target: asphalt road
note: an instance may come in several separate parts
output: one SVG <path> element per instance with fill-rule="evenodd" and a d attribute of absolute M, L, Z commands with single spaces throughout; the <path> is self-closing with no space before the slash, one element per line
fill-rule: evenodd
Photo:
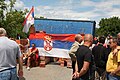
<path fill-rule="evenodd" d="M 72 69 L 66 67 L 62 67 L 59 65 L 54 63 L 50 63 L 48 64 L 47 64 L 45 68 L 38 67 L 34 67 L 30 69 L 30 71 L 27 70 L 25 66 L 24 67 L 24 79 L 21 80 L 71 80 L 72 70 Z"/>

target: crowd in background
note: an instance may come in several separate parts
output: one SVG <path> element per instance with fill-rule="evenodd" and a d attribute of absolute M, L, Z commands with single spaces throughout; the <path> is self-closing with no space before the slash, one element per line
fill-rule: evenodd
<path fill-rule="evenodd" d="M 80 34 L 78 34 L 75 37 L 75 41 L 71 47 L 69 54 L 71 58 L 72 62 L 73 73 L 72 78 L 74 80 L 120 80 L 120 34 L 119 32 L 116 36 L 118 37 L 114 37 L 110 35 L 106 36 L 108 37 L 102 36 L 101 36 L 93 38 L 94 37 L 90 34 L 85 34 L 84 36 L 84 40 Z M 12 40 L 6 37 L 6 31 L 4 28 L 0 28 L 0 68 L 0 80 L 18 80 L 18 76 L 21 77 L 23 77 L 23 60 L 25 60 L 27 67 L 28 70 L 30 70 L 30 64 L 31 64 L 30 60 L 32 59 L 38 64 L 37 62 L 39 61 L 38 50 L 33 42 L 32 46 L 33 47 L 29 49 L 29 42 L 28 38 L 25 44 L 25 45 L 20 44 L 18 45 L 12 38 Z M 19 66 L 18 70 L 18 74 L 16 73 L 17 71 L 16 58 L 18 61 Z M 25 49 L 21 52 L 24 54 L 21 54 L 20 47 L 22 47 Z M 17 38 L 20 39 L 20 36 Z"/>
<path fill-rule="evenodd" d="M 72 62 L 73 74 L 73 80 L 120 80 L 120 49 L 120 34 L 119 32 L 116 36 L 118 37 L 114 37 L 110 35 L 106 36 L 108 37 L 102 36 L 101 36 L 93 38 L 93 36 L 89 34 L 85 34 L 84 39 L 85 40 L 82 40 L 81 36 L 77 34 L 75 37 L 75 42 L 72 46 L 69 52 L 69 54 L 71 58 Z M 83 42 L 82 44 L 80 43 Z"/>

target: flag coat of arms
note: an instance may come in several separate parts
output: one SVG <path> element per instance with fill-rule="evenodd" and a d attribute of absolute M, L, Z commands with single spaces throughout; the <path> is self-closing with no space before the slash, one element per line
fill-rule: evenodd
<path fill-rule="evenodd" d="M 25 19 L 23 23 L 24 26 L 23 31 L 23 32 L 27 33 L 29 30 L 30 27 L 32 27 L 30 26 L 34 24 L 34 7 L 32 7 L 32 8 Z"/>

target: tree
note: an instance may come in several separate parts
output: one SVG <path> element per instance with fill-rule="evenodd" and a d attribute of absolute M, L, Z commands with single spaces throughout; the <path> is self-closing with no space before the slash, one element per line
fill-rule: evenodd
<path fill-rule="evenodd" d="M 6 0 L 1 0 L 0 3 L 0 26 L 3 26 L 4 23 L 3 19 L 4 21 L 4 10 L 8 9 L 7 8 L 7 3 L 6 5 L 4 1 Z"/>
<path fill-rule="evenodd" d="M 10 10 L 11 12 L 13 8 L 16 1 L 17 0 L 9 0 L 10 2 L 10 6 L 9 4 L 10 8 Z"/>
<path fill-rule="evenodd" d="M 6 23 L 5 27 L 6 25 L 5 29 L 7 30 L 8 36 L 16 38 L 16 35 L 19 34 L 24 38 L 25 37 L 26 37 L 25 33 L 22 32 L 23 27 L 22 23 L 23 23 L 25 16 L 24 18 L 25 13 L 22 11 L 13 10 L 9 12 L 6 14 Z"/>
<path fill-rule="evenodd" d="M 43 16 L 41 16 L 39 17 L 36 16 L 33 18 L 38 19 L 48 19 Z"/>
<path fill-rule="evenodd" d="M 41 16 L 40 15 L 40 19 L 47 19 L 45 17 Z"/>
<path fill-rule="evenodd" d="M 15 5 L 16 0 L 9 0 L 10 2 L 10 4 L 6 5 L 5 2 L 5 0 L 1 0 L 3 1 L 0 1 L 0 27 L 4 27 L 6 29 L 8 36 L 15 38 L 16 38 L 16 35 L 19 34 L 20 34 L 22 38 L 23 38 L 27 37 L 26 33 L 24 33 L 22 32 L 23 26 L 22 24 L 25 18 L 25 15 L 28 11 L 25 9 L 24 11 L 18 10 L 20 11 L 12 9 L 14 8 L 14 3 Z M 3 13 L 6 9 L 6 14 L 4 13 L 3 15 Z"/>
<path fill-rule="evenodd" d="M 115 36 L 116 36 L 117 33 L 120 32 L 120 18 L 118 17 L 113 17 L 111 18 L 102 18 L 99 23 L 100 28 L 98 29 L 96 29 L 96 34 L 99 35 L 103 35 L 107 36 L 109 34 Z"/>

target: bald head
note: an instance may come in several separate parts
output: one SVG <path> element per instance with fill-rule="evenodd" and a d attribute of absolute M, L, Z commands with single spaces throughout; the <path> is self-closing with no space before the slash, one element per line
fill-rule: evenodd
<path fill-rule="evenodd" d="M 85 34 L 84 38 L 84 42 L 89 42 L 93 41 L 93 36 L 90 34 Z"/>
<path fill-rule="evenodd" d="M 118 33 L 117 36 L 118 39 L 120 39 L 120 33 Z"/>
<path fill-rule="evenodd" d="M 75 41 L 79 42 L 80 44 L 82 41 L 82 36 L 80 34 L 76 34 L 75 37 Z"/>
<path fill-rule="evenodd" d="M 5 36 L 6 34 L 6 30 L 4 28 L 0 28 L 0 36 Z"/>

